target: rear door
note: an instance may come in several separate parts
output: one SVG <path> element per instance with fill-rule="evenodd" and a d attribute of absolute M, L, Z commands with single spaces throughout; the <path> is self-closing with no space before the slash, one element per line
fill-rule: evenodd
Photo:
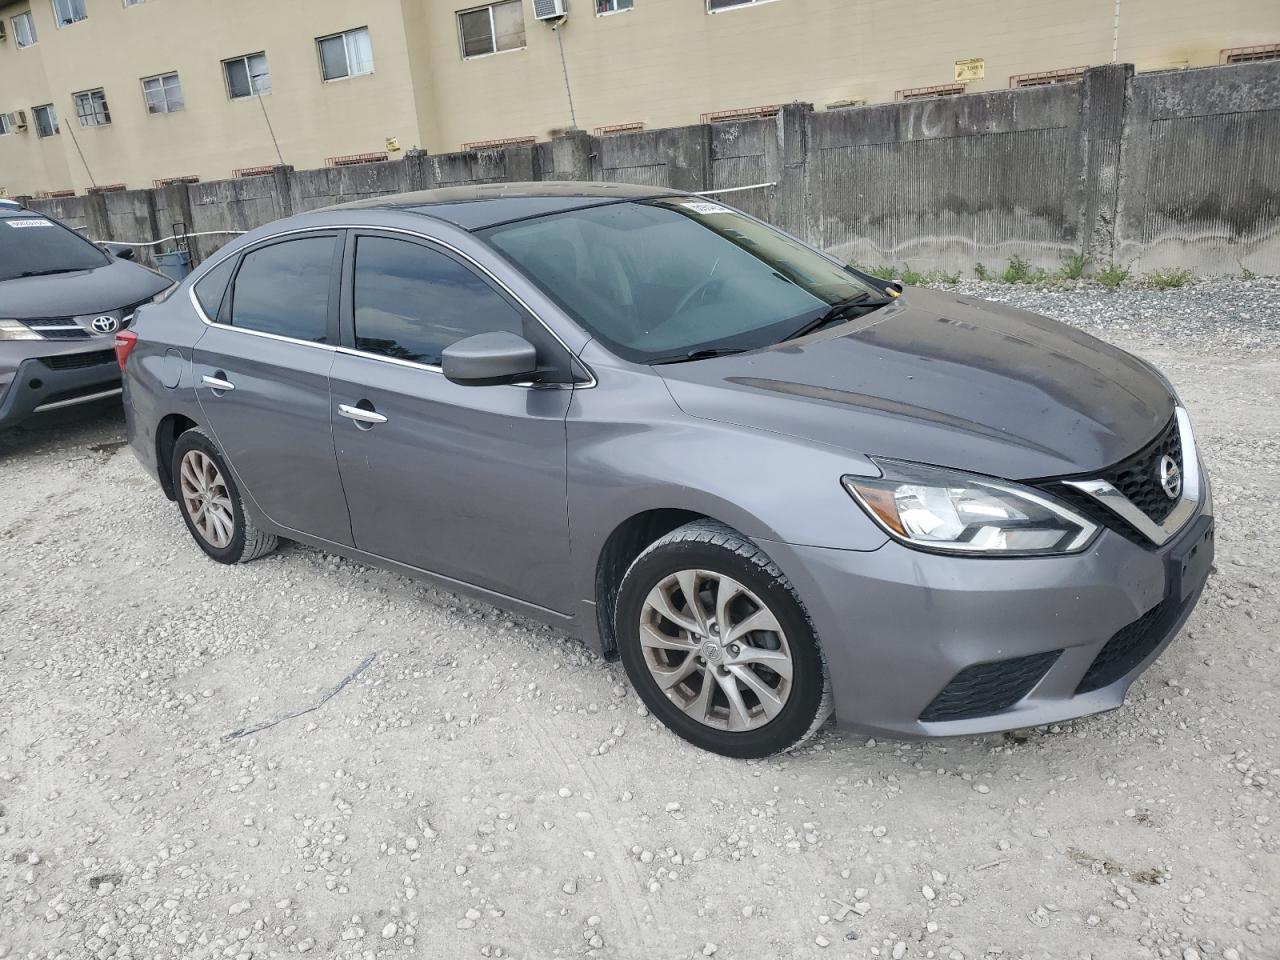
<path fill-rule="evenodd" d="M 197 393 L 209 427 L 247 494 L 275 524 L 340 544 L 352 545 L 349 519 L 334 454 L 329 378 L 338 337 L 337 313 L 344 234 L 338 230 L 287 236 L 254 247 L 240 257 L 231 283 L 217 310 L 217 318 L 192 351 Z"/>
<path fill-rule="evenodd" d="M 404 236 L 361 231 L 351 234 L 347 274 L 355 278 L 343 292 L 344 349 L 337 355 L 332 373 L 335 443 L 356 546 L 361 550 L 558 611 L 567 611 L 569 542 L 566 503 L 566 416 L 571 393 L 571 357 L 535 318 L 471 265 L 442 248 Z M 439 370 L 442 349 L 465 336 L 499 330 L 521 333 L 538 347 L 542 386 L 461 386 L 448 381 Z"/>

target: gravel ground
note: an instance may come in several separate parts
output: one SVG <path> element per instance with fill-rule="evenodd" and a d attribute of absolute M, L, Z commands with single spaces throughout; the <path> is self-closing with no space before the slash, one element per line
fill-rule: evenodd
<path fill-rule="evenodd" d="M 965 292 L 1001 297 L 1080 324 L 1159 363 L 1190 406 L 1214 480 L 1220 525 L 1218 570 L 1184 634 L 1136 685 L 1122 711 L 1056 727 L 976 739 L 904 744 L 824 733 L 795 755 L 744 763 L 700 753 L 659 728 L 629 691 L 622 671 L 555 632 L 417 583 L 293 545 L 246 567 L 215 566 L 191 544 L 176 512 L 125 450 L 119 410 L 106 409 L 0 437 L 0 958 L 436 957 L 787 958 L 1280 958 L 1280 836 L 1271 809 L 1280 777 L 1276 493 L 1280 462 L 1280 282 L 1206 282 L 1170 292 L 1043 291 L 965 283 Z M 232 734 L 314 706 L 372 656 L 372 662 L 319 708 L 252 733 Z"/>

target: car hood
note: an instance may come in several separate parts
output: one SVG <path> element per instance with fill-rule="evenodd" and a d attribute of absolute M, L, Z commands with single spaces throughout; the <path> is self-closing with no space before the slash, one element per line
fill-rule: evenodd
<path fill-rule="evenodd" d="M 171 279 L 138 264 L 114 258 L 109 263 L 97 268 L 47 276 L 18 278 L 0 281 L 0 319 L 31 319 L 76 316 L 113 310 L 148 300 L 172 284 Z"/>
<path fill-rule="evenodd" d="M 906 459 L 1014 479 L 1094 472 L 1119 461 L 1151 440 L 1173 415 L 1174 400 L 1164 380 L 1141 361 L 1078 330 L 1033 313 L 977 299 L 912 288 L 892 304 L 858 320 L 752 353 L 656 367 L 680 408 L 691 416 L 759 428 L 844 448 L 858 454 Z"/>

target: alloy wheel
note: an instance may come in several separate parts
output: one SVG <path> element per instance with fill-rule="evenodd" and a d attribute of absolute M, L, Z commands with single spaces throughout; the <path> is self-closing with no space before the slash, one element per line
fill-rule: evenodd
<path fill-rule="evenodd" d="M 791 693 L 794 664 L 786 636 L 776 616 L 758 596 L 740 582 L 710 570 L 681 570 L 662 579 L 648 594 L 642 607 L 639 635 L 646 666 L 663 693 L 686 714 L 708 727 L 735 732 L 754 730 L 772 721 L 784 707 Z"/>
<path fill-rule="evenodd" d="M 180 483 L 182 500 L 192 524 L 203 539 L 215 549 L 224 549 L 230 545 L 235 531 L 234 513 L 228 488 L 215 461 L 200 449 L 191 449 L 183 456 L 180 468 Z"/>

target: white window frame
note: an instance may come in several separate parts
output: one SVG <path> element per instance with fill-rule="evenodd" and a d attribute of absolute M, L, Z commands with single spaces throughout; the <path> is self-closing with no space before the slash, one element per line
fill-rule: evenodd
<path fill-rule="evenodd" d="M 12 131 L 12 126 L 7 113 L 0 112 L 0 136 L 9 135 Z"/>
<path fill-rule="evenodd" d="M 185 111 L 185 94 L 182 89 L 180 74 L 176 71 L 169 71 L 164 73 L 141 78 L 140 82 L 144 96 L 144 103 L 148 116 L 162 116 Z M 152 81 L 158 81 L 165 108 L 158 111 L 151 109 L 152 103 L 148 95 L 147 84 Z M 168 93 L 164 87 L 164 80 L 170 77 L 176 78 L 180 107 L 170 107 Z"/>
<path fill-rule="evenodd" d="M 122 0 L 123 6 L 127 8 L 143 3 L 146 0 Z"/>
<path fill-rule="evenodd" d="M 495 21 L 493 11 L 496 6 L 511 2 L 520 3 L 523 15 L 523 5 L 522 0 L 493 0 L 493 2 L 455 11 L 455 18 L 458 35 L 460 53 L 463 60 L 475 60 L 490 56 L 516 52 L 527 48 L 527 22 L 525 25 L 525 42 L 519 46 L 505 49 L 497 49 L 496 44 L 497 38 Z M 468 56 L 465 50 L 465 41 L 462 25 L 462 18 L 464 14 L 474 13 L 481 10 L 487 10 L 489 14 L 490 36 L 493 48 L 489 52 L 475 54 Z"/>
<path fill-rule="evenodd" d="M 315 38 L 316 50 L 320 65 L 322 81 L 328 83 L 351 79 L 351 78 L 372 75 L 375 71 L 375 61 L 373 53 L 371 37 L 367 25 Z M 339 38 L 343 38 L 344 60 L 347 71 L 343 76 L 327 77 L 325 73 L 325 67 L 321 44 L 325 41 Z M 369 69 L 356 73 L 351 72 L 349 37 L 363 32 L 368 38 L 369 52 Z"/>
<path fill-rule="evenodd" d="M 15 39 L 15 48 L 20 49 L 25 49 L 38 44 L 39 40 L 35 25 L 34 18 L 31 10 L 27 10 L 12 16 L 11 23 Z M 19 28 L 19 22 L 24 22 L 30 41 L 22 43 L 22 32 Z"/>
<path fill-rule="evenodd" d="M 72 94 L 72 98 L 76 116 L 81 127 L 91 127 L 111 125 L 110 109 L 105 97 L 104 88 L 93 88 L 88 90 L 79 91 Z M 88 112 L 82 111 L 82 99 L 86 99 L 90 108 Z"/>
<path fill-rule="evenodd" d="M 259 51 L 245 55 L 222 60 L 225 87 L 230 100 L 244 100 L 253 99 L 258 96 L 268 95 L 272 92 L 270 67 L 265 51 Z M 250 93 L 241 95 L 237 95 L 232 92 L 231 85 L 231 78 L 227 69 L 232 65 L 238 63 L 243 63 L 249 83 Z M 256 57 L 262 57 L 266 68 L 265 76 L 266 82 L 265 88 L 255 90 L 254 76 L 249 62 Z"/>
<path fill-rule="evenodd" d="M 58 29 L 63 29 L 88 19 L 85 0 L 51 0 L 55 24 Z M 60 4 L 65 5 L 72 15 L 70 19 L 64 18 L 59 8 Z M 82 15 L 77 17 L 73 8 L 72 4 L 78 4 Z"/>
<path fill-rule="evenodd" d="M 43 139 L 60 134 L 60 130 L 56 110 L 51 102 L 47 104 L 37 105 L 32 108 L 32 121 L 38 138 Z M 41 132 L 40 125 L 40 119 L 41 111 L 48 111 L 48 115 L 51 122 L 51 132 L 47 134 Z"/>
<path fill-rule="evenodd" d="M 714 9 L 711 6 L 711 0 L 707 0 L 706 7 L 707 14 L 711 15 L 715 15 L 745 8 L 757 7 L 766 4 L 777 2 L 777 0 L 738 0 L 730 5 Z"/>
<path fill-rule="evenodd" d="M 596 0 L 596 8 L 595 15 L 598 17 L 611 16 L 615 14 L 630 12 L 634 9 L 634 0 L 625 0 L 629 5 L 620 8 L 617 4 L 624 0 Z M 607 9 L 601 10 L 599 6 L 602 2 L 607 5 Z"/>

